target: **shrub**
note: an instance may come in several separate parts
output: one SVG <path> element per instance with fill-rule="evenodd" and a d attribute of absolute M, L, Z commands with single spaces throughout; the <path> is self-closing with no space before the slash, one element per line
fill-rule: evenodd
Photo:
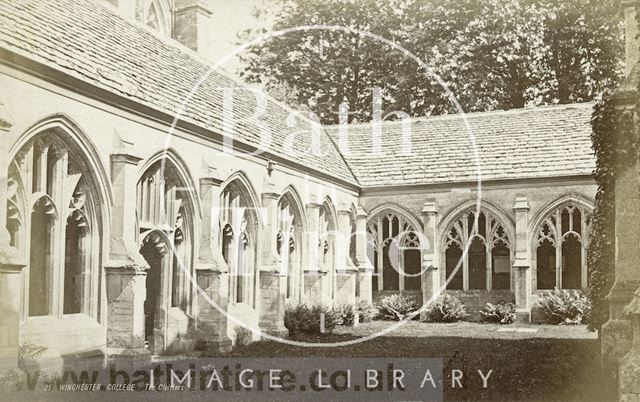
<path fill-rule="evenodd" d="M 429 322 L 441 322 L 446 323 L 459 321 L 468 316 L 464 305 L 458 297 L 449 294 L 445 294 L 436 301 L 430 309 L 427 316 Z"/>
<path fill-rule="evenodd" d="M 371 303 L 361 299 L 356 302 L 356 307 L 359 314 L 360 322 L 369 322 L 373 320 L 378 314 L 378 309 Z"/>
<path fill-rule="evenodd" d="M 359 322 L 368 322 L 377 316 L 377 309 L 372 304 L 367 302 L 364 300 L 359 300 L 355 303 L 348 303 L 337 306 L 335 309 L 339 317 L 340 324 L 347 326 L 354 326 L 356 314 L 358 315 Z"/>
<path fill-rule="evenodd" d="M 591 307 L 590 301 L 582 291 L 578 290 L 563 290 L 556 289 L 546 293 L 542 297 L 540 303 L 547 319 L 551 324 L 568 325 L 577 325 L 583 323 L 583 319 L 588 315 Z"/>
<path fill-rule="evenodd" d="M 411 314 L 417 311 L 419 307 L 416 301 L 411 297 L 405 296 L 401 294 L 393 294 L 382 299 L 378 308 L 378 316 L 383 319 L 401 321 Z"/>
<path fill-rule="evenodd" d="M 516 318 L 515 305 L 512 303 L 506 303 L 502 302 L 497 304 L 487 303 L 485 307 L 480 310 L 480 313 L 485 321 L 492 323 L 506 324 L 510 324 L 514 322 Z"/>
<path fill-rule="evenodd" d="M 310 307 L 304 304 L 298 304 L 294 305 L 287 305 L 285 312 L 285 327 L 289 330 L 290 334 L 307 333 L 321 334 L 322 333 L 329 333 L 339 324 L 341 319 L 339 311 L 333 308 L 322 306 L 316 306 Z M 324 332 L 321 332 L 321 316 L 324 315 Z"/>

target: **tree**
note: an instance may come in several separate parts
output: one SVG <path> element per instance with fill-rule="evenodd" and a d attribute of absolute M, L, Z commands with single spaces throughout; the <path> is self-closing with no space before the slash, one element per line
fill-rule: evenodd
<path fill-rule="evenodd" d="M 251 48 L 242 59 L 244 66 L 241 75 L 249 81 L 263 84 L 268 91 L 295 106 L 308 108 L 315 112 L 323 123 L 338 123 L 340 104 L 347 103 L 350 111 L 349 121 L 368 121 L 375 117 L 372 88 L 379 88 L 382 104 L 381 116 L 387 118 L 398 118 L 397 110 L 415 116 L 449 113 L 458 111 L 439 80 L 451 91 L 465 112 L 524 107 L 530 104 L 545 104 L 587 101 L 598 97 L 605 88 L 613 86 L 622 77 L 622 23 L 619 4 L 604 0 L 567 0 L 560 2 L 553 0 L 330 0 L 326 1 L 278 0 L 280 12 L 273 18 L 272 30 L 279 30 L 306 25 L 335 25 L 369 32 L 393 41 L 425 61 L 432 70 L 427 71 L 400 51 L 380 41 L 352 32 L 320 30 L 296 31 Z"/>

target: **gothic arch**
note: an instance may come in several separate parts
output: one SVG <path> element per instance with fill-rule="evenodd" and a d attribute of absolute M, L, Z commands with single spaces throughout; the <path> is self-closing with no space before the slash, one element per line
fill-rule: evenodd
<path fill-rule="evenodd" d="M 102 262 L 106 255 L 105 248 L 110 219 L 111 193 L 107 176 L 95 147 L 80 127 L 66 115 L 54 114 L 41 120 L 22 133 L 9 151 L 7 217 L 5 224 L 11 236 L 11 241 L 28 260 L 25 279 L 24 306 L 24 317 L 51 316 L 60 316 L 68 314 L 82 314 L 100 321 L 101 299 L 100 279 Z"/>
<path fill-rule="evenodd" d="M 293 185 L 289 185 L 284 189 L 280 198 L 285 197 L 283 196 L 289 195 L 294 202 L 296 206 L 301 213 L 301 223 L 305 231 L 307 227 L 307 222 L 304 205 L 302 199 L 297 191 Z"/>
<path fill-rule="evenodd" d="M 424 245 L 421 240 L 422 228 L 421 222 L 412 215 L 408 210 L 396 204 L 389 203 L 381 205 L 373 209 L 369 215 L 367 226 L 368 237 L 373 243 L 373 255 L 369 256 L 374 266 L 374 274 L 372 284 L 374 291 L 394 290 L 399 291 L 411 290 L 416 291 L 421 289 L 421 279 L 420 275 L 423 256 Z M 396 238 L 403 233 L 408 233 L 401 238 Z"/>
<path fill-rule="evenodd" d="M 187 164 L 177 151 L 172 148 L 167 148 L 157 152 L 150 157 L 146 161 L 139 171 L 138 178 L 139 181 L 151 166 L 158 162 L 164 165 L 169 164 L 176 174 L 178 179 L 183 185 L 182 190 L 188 193 L 188 199 L 190 208 L 195 218 L 202 219 L 202 210 L 199 198 L 196 189 L 198 188 L 189 169 Z"/>
<path fill-rule="evenodd" d="M 568 193 L 548 203 L 537 212 L 530 221 L 528 229 L 528 233 L 535 233 L 539 228 L 543 220 L 547 217 L 549 213 L 564 206 L 571 205 L 580 206 L 593 212 L 594 207 L 594 201 L 580 193 Z M 535 243 L 535 239 L 531 236 L 533 246 Z"/>
<path fill-rule="evenodd" d="M 464 212 L 470 210 L 477 210 L 478 203 L 476 199 L 470 200 L 461 203 L 447 213 L 446 217 L 439 221 L 436 231 L 438 244 L 442 245 L 447 234 L 446 229 Z M 512 218 L 501 208 L 488 201 L 483 200 L 481 203 L 480 210 L 486 210 L 495 216 L 504 224 L 504 228 L 511 239 L 515 239 L 515 224 Z"/>
<path fill-rule="evenodd" d="M 372 209 L 368 214 L 368 220 L 371 220 L 381 214 L 385 214 L 391 212 L 403 217 L 418 231 L 422 230 L 422 224 L 420 219 L 413 212 L 401 205 L 396 203 L 391 202 L 387 203 L 381 204 Z"/>
<path fill-rule="evenodd" d="M 256 306 L 256 300 L 258 260 L 260 220 L 262 214 L 258 213 L 261 204 L 248 178 L 244 172 L 238 171 L 230 176 L 222 186 L 220 207 L 221 207 L 219 224 L 221 233 L 220 246 L 223 257 L 229 268 L 230 275 L 229 296 L 229 302 L 246 304 L 252 308 Z"/>
<path fill-rule="evenodd" d="M 581 194 L 569 193 L 549 203 L 538 211 L 529 227 L 531 254 L 534 288 L 540 290 L 558 288 L 586 288 L 588 284 L 588 278 L 586 261 L 593 204 L 591 200 Z"/>
<path fill-rule="evenodd" d="M 248 175 L 242 170 L 238 170 L 229 176 L 221 185 L 222 194 L 232 183 L 242 188 L 251 204 L 256 209 L 260 208 L 262 204 L 258 195 Z M 260 228 L 263 224 L 262 218 L 261 214 L 256 214 L 256 223 Z"/>
<path fill-rule="evenodd" d="M 513 264 L 515 247 L 515 232 L 513 222 L 503 210 L 489 202 L 483 202 L 478 212 L 478 205 L 476 200 L 469 200 L 452 209 L 438 225 L 437 230 L 437 242 L 444 273 L 440 279 L 447 284 L 447 289 L 462 290 L 474 289 L 481 290 L 503 289 L 507 290 L 512 288 L 511 268 Z"/>
<path fill-rule="evenodd" d="M 32 125 L 20 135 L 9 151 L 9 160 L 14 161 L 19 152 L 36 136 L 48 131 L 55 132 L 77 155 L 84 155 L 85 161 L 89 170 L 93 172 L 95 184 L 95 190 L 99 193 L 101 206 L 100 212 L 103 216 L 102 222 L 105 227 L 109 226 L 111 212 L 110 207 L 113 203 L 113 194 L 111 189 L 109 176 L 105 168 L 106 164 L 102 160 L 94 143 L 82 128 L 69 116 L 63 113 L 56 113 L 41 119 L 36 123 Z"/>
<path fill-rule="evenodd" d="M 303 255 L 303 236 L 306 226 L 305 214 L 301 202 L 294 189 L 290 185 L 283 193 L 277 203 L 278 211 L 277 240 L 277 251 L 281 259 L 281 272 L 286 272 L 286 288 L 285 292 L 286 298 L 298 301 L 302 299 L 303 293 L 303 269 L 302 265 Z"/>

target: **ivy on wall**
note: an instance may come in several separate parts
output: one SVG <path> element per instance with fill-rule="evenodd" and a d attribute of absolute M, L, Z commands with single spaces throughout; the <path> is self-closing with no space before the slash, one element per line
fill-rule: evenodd
<path fill-rule="evenodd" d="M 588 294 L 592 302 L 592 309 L 587 321 L 590 329 L 595 330 L 600 328 L 609 318 L 609 309 L 606 297 L 610 291 L 615 279 L 615 181 L 619 174 L 637 162 L 638 149 L 640 144 L 634 124 L 634 117 L 639 116 L 640 105 L 629 106 L 617 105 L 616 99 L 613 93 L 609 93 L 595 106 L 591 121 L 592 129 L 591 140 L 596 156 L 595 180 L 598 186 L 596 197 L 587 258 L 589 277 L 589 285 Z"/>

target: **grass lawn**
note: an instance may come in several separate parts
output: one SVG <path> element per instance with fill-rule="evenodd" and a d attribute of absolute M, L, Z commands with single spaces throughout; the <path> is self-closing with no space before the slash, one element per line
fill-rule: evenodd
<path fill-rule="evenodd" d="M 476 400 L 509 401 L 519 400 L 550 401 L 592 401 L 602 402 L 616 399 L 615 380 L 599 366 L 599 343 L 595 334 L 589 332 L 583 327 L 496 325 L 471 323 L 439 324 L 410 322 L 390 334 L 357 344 L 344 347 L 309 347 L 293 346 L 271 341 L 261 341 L 235 349 L 230 356 L 241 357 L 439 357 L 444 359 L 445 373 L 445 400 Z M 308 335 L 298 335 L 292 339 L 310 342 L 337 342 L 361 337 L 388 327 L 392 323 L 378 321 L 361 325 L 356 328 L 340 328 L 333 333 L 322 336 Z M 462 388 L 451 388 L 451 369 L 458 369 L 475 374 L 479 368 L 486 373 L 490 369 L 494 369 L 488 387 L 484 389 L 478 375 L 468 376 Z"/>

